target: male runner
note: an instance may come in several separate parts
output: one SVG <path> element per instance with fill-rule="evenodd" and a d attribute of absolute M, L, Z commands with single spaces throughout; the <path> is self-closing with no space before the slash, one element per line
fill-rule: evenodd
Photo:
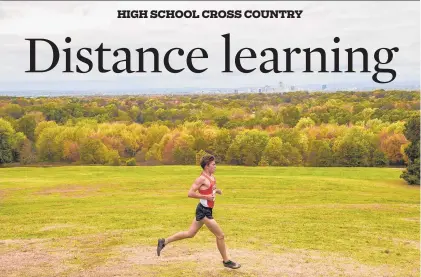
<path fill-rule="evenodd" d="M 165 239 L 164 238 L 158 239 L 157 254 L 159 256 L 162 249 L 171 242 L 188 238 L 193 238 L 202 226 L 205 224 L 208 229 L 216 236 L 216 241 L 218 249 L 222 257 L 224 266 L 229 268 L 236 269 L 241 267 L 241 265 L 229 259 L 227 253 L 224 237 L 224 233 L 212 216 L 212 211 L 215 201 L 215 193 L 222 195 L 222 191 L 216 188 L 216 181 L 213 175 L 216 168 L 215 157 L 210 155 L 205 155 L 201 160 L 201 166 L 203 170 L 202 174 L 195 180 L 188 193 L 188 197 L 200 199 L 196 209 L 196 216 L 191 225 L 188 231 L 179 232 Z"/>

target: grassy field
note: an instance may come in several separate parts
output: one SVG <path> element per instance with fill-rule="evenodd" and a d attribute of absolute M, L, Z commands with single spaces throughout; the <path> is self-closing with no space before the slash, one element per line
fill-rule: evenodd
<path fill-rule="evenodd" d="M 155 251 L 157 239 L 188 228 L 192 221 L 198 200 L 187 198 L 187 192 L 194 179 L 200 174 L 200 166 L 133 167 L 68 167 L 47 168 L 0 168 L 0 267 L 4 276 L 273 276 L 420 276 L 420 200 L 419 187 L 408 186 L 399 176 L 402 170 L 389 168 L 294 168 L 217 166 L 216 174 L 218 187 L 223 188 L 223 195 L 217 197 L 214 216 L 224 231 L 229 252 L 232 258 L 242 264 L 242 268 L 236 271 L 223 268 L 213 235 L 204 226 L 194 238 L 176 242 L 167 246 L 158 258 Z"/>

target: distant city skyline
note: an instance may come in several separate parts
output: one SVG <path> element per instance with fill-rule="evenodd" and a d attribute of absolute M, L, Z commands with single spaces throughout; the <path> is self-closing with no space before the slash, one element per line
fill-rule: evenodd
<path fill-rule="evenodd" d="M 86 85 L 83 81 L 74 86 L 64 83 L 61 89 L 38 88 L 31 86 L 21 89 L 14 90 L 0 89 L 0 96 L 20 96 L 27 97 L 50 96 L 77 96 L 100 95 L 137 95 L 160 94 L 168 94 L 215 93 L 254 93 L 258 92 L 269 93 L 273 93 L 299 91 L 307 91 L 312 92 L 317 91 L 324 92 L 347 91 L 369 91 L 381 89 L 388 90 L 420 90 L 420 85 L 416 83 L 412 85 L 405 83 L 399 84 L 399 83 L 387 86 L 377 87 L 370 84 L 335 84 L 337 85 L 321 84 L 295 85 L 287 84 L 281 89 L 278 85 L 274 85 L 227 87 L 195 87 L 173 88 L 147 88 L 123 86 L 119 83 L 98 88 L 91 85 Z"/>

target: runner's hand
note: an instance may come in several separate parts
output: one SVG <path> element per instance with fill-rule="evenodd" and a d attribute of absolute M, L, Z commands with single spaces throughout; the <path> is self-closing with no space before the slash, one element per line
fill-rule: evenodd
<path fill-rule="evenodd" d="M 214 201 L 215 198 L 213 194 L 211 195 L 204 195 L 205 200 L 212 201 Z"/>

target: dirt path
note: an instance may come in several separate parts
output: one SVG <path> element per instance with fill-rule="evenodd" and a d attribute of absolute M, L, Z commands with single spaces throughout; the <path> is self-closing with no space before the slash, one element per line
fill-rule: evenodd
<path fill-rule="evenodd" d="M 234 271 L 223 267 L 216 247 L 200 249 L 179 244 L 169 245 L 163 251 L 161 257 L 156 257 L 156 247 L 140 246 L 129 247 L 117 246 L 112 249 L 114 255 L 105 262 L 82 270 L 80 265 L 72 263 L 72 259 L 82 251 L 89 251 L 73 248 L 60 249 L 48 247 L 49 240 L 2 240 L 0 244 L 0 266 L 3 276 L 82 276 L 86 277 L 95 276 L 107 277 L 112 276 L 212 276 L 266 276 L 270 277 L 287 276 L 310 276 L 365 276 L 369 277 L 408 276 L 408 273 L 400 272 L 403 268 L 393 268 L 387 265 L 377 266 L 362 264 L 355 260 L 337 255 L 327 255 L 317 251 L 311 251 L 293 250 L 288 252 L 275 254 L 270 252 L 244 249 L 230 249 L 230 255 L 242 264 L 242 268 Z M 419 276 L 419 270 L 414 270 L 410 276 Z"/>

